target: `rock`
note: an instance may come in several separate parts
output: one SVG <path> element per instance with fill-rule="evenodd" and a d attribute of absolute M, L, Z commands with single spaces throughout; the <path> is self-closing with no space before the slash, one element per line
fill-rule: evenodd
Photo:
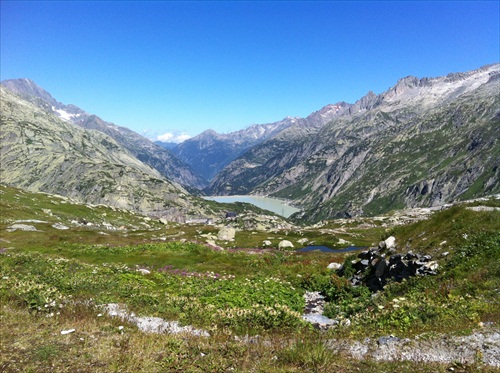
<path fill-rule="evenodd" d="M 471 207 L 467 207 L 467 209 L 478 212 L 481 211 L 500 211 L 500 207 L 482 206 L 473 206 Z"/>
<path fill-rule="evenodd" d="M 372 256 L 373 255 L 369 252 L 371 251 L 362 251 L 362 252 L 358 254 L 358 258 L 363 259 L 367 259 L 369 260 Z"/>
<path fill-rule="evenodd" d="M 339 245 L 345 245 L 350 244 L 350 242 L 345 240 L 341 238 L 340 237 L 337 243 Z"/>
<path fill-rule="evenodd" d="M 321 314 L 323 313 L 323 309 L 325 302 L 325 297 L 318 292 L 306 292 L 303 296 L 306 304 L 305 305 L 304 313 L 307 314 Z"/>
<path fill-rule="evenodd" d="M 75 329 L 70 329 L 66 330 L 62 330 L 61 332 L 61 335 L 64 335 L 69 334 L 75 332 Z"/>
<path fill-rule="evenodd" d="M 382 277 L 384 274 L 387 267 L 387 263 L 386 260 L 382 259 L 377 265 L 375 272 L 375 276 L 378 277 Z"/>
<path fill-rule="evenodd" d="M 417 254 L 415 254 L 411 251 L 410 251 L 404 256 L 404 260 L 409 260 L 418 259 L 419 257 L 419 255 Z"/>
<path fill-rule="evenodd" d="M 314 326 L 319 329 L 326 329 L 331 326 L 339 324 L 338 320 L 335 320 L 327 318 L 327 317 L 320 314 L 307 314 L 302 316 L 303 320 L 310 323 Z"/>
<path fill-rule="evenodd" d="M 70 228 L 60 223 L 56 223 L 51 226 L 54 228 L 60 230 L 66 230 Z"/>
<path fill-rule="evenodd" d="M 286 240 L 282 240 L 278 245 L 279 250 L 280 249 L 289 248 L 294 248 L 294 246 L 291 241 Z"/>
<path fill-rule="evenodd" d="M 46 214 L 50 216 L 53 216 L 53 214 L 51 210 L 52 209 L 42 209 L 42 211 Z"/>
<path fill-rule="evenodd" d="M 422 275 L 435 275 L 438 273 L 436 272 L 439 266 L 439 265 L 436 261 L 432 261 L 422 265 L 418 270 L 417 268 L 417 274 Z"/>
<path fill-rule="evenodd" d="M 137 317 L 134 313 L 130 313 L 125 306 L 113 303 L 104 306 L 107 312 L 111 316 L 118 317 L 125 321 L 133 323 L 137 325 L 138 329 L 144 332 L 155 333 L 166 333 L 175 334 L 184 333 L 197 336 L 204 336 L 208 337 L 209 333 L 205 330 L 197 329 L 189 325 L 185 326 L 181 326 L 177 321 L 167 321 L 158 317 Z"/>
<path fill-rule="evenodd" d="M 218 233 L 218 240 L 223 240 L 225 241 L 234 240 L 236 231 L 234 228 L 230 227 L 223 227 Z"/>
<path fill-rule="evenodd" d="M 395 343 L 400 341 L 400 338 L 399 338 L 392 335 L 388 336 L 385 336 L 381 337 L 377 340 L 377 344 L 380 346 L 381 345 L 386 345 L 391 343 Z"/>
<path fill-rule="evenodd" d="M 263 246 L 271 246 L 272 244 L 272 242 L 268 240 L 264 240 L 263 242 Z"/>
<path fill-rule="evenodd" d="M 420 260 L 420 261 L 425 262 L 430 262 L 432 258 L 432 256 L 430 255 L 425 255 L 421 257 Z"/>
<path fill-rule="evenodd" d="M 138 268 L 136 271 L 144 275 L 149 275 L 151 272 L 149 270 L 142 268 Z"/>
<path fill-rule="evenodd" d="M 31 225 L 23 224 L 14 224 L 12 225 L 6 229 L 8 233 L 9 232 L 13 232 L 17 230 L 26 231 L 38 231 L 36 227 Z"/>
<path fill-rule="evenodd" d="M 297 243 L 301 245 L 303 245 L 309 241 L 307 238 L 302 238 L 298 240 Z"/>
<path fill-rule="evenodd" d="M 338 270 L 342 268 L 342 264 L 334 262 L 330 263 L 327 267 L 327 269 L 336 270 Z"/>
<path fill-rule="evenodd" d="M 157 221 L 160 221 L 158 222 L 164 225 L 167 225 L 168 223 L 168 222 L 165 218 L 161 218 Z"/>
<path fill-rule="evenodd" d="M 387 249 L 390 249 L 395 248 L 395 242 L 396 240 L 394 236 L 389 236 L 384 242 Z"/>

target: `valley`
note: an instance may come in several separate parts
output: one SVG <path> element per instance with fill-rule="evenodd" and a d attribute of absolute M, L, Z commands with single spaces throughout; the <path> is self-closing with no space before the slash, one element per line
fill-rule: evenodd
<path fill-rule="evenodd" d="M 353 104 L 342 102 L 326 106 L 304 118 L 292 117 L 223 135 L 210 130 L 168 149 L 126 128 L 110 123 L 73 105 L 62 104 L 28 78 L 1 82 L 0 214 L 0 370 L 7 372 L 143 371 L 148 372 L 313 372 L 334 371 L 495 372 L 500 368 L 499 300 L 500 276 L 500 65 L 495 63 L 472 71 L 434 78 L 405 77 L 380 95 L 370 92 Z"/>

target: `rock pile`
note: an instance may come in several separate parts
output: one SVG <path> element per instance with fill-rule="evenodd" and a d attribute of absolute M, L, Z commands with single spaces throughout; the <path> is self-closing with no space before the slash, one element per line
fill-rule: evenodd
<path fill-rule="evenodd" d="M 363 283 L 373 291 L 377 291 L 381 290 L 388 280 L 400 282 L 404 279 L 414 276 L 437 275 L 438 262 L 432 260 L 431 255 L 422 255 L 414 253 L 411 251 L 405 254 L 394 254 L 395 250 L 395 238 L 390 236 L 387 240 L 380 242 L 378 246 L 362 252 L 359 254 L 357 259 L 352 262 L 352 266 L 356 272 L 349 278 L 353 286 L 357 286 Z M 339 275 L 345 274 L 345 268 L 339 268 Z"/>
<path fill-rule="evenodd" d="M 314 327 L 321 330 L 325 330 L 334 325 L 340 323 L 336 320 L 330 319 L 323 315 L 323 309 L 325 302 L 325 297 L 319 293 L 321 292 L 305 292 L 304 297 L 306 304 L 302 318 L 307 322 L 311 323 Z"/>

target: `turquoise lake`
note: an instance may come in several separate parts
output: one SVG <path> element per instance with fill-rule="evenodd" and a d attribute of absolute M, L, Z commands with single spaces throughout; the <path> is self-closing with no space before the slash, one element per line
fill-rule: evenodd
<path fill-rule="evenodd" d="M 208 200 L 212 200 L 217 202 L 226 203 L 243 202 L 252 204 L 258 207 L 275 213 L 284 217 L 288 217 L 294 213 L 301 210 L 289 205 L 284 201 L 279 199 L 267 197 L 254 196 L 246 195 L 241 196 L 218 196 L 202 197 Z"/>

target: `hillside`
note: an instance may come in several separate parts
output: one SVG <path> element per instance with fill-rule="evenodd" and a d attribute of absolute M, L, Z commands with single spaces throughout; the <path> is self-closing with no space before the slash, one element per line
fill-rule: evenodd
<path fill-rule="evenodd" d="M 253 228 L 237 230 L 234 242 L 218 239 L 224 250 L 199 241 L 228 228 L 223 218 L 215 226 L 168 223 L 116 208 L 83 204 L 59 196 L 32 192 L 0 185 L 0 297 L 2 326 L 0 330 L 0 371 L 72 372 L 79 371 L 212 372 L 363 372 L 497 372 L 500 365 L 500 348 L 498 291 L 500 284 L 500 205 L 498 197 L 450 206 L 434 213 L 415 210 L 373 218 L 340 219 L 307 227 L 288 227 L 266 232 Z M 277 242 L 285 237 L 294 243 L 318 241 L 332 247 L 348 239 L 357 245 L 369 245 L 370 249 L 344 252 L 298 252 L 292 248 L 278 249 Z M 373 287 L 380 279 L 385 286 L 376 292 Z M 262 248 L 263 239 L 273 241 L 269 247 Z M 313 316 L 322 321 L 306 322 Z"/>
<path fill-rule="evenodd" d="M 205 201 L 195 198 L 179 185 L 171 182 L 157 171 L 138 159 L 120 144 L 110 137 L 98 131 L 85 130 L 61 119 L 11 93 L 5 87 L 1 87 L 1 167 L 2 183 L 34 191 L 42 191 L 61 195 L 92 204 L 103 204 L 171 219 L 181 219 L 187 215 L 205 214 L 210 212 Z"/>
<path fill-rule="evenodd" d="M 496 64 L 465 73 L 451 74 L 445 77 L 420 79 L 413 77 L 405 77 L 384 93 L 377 95 L 371 92 L 350 107 L 345 113 L 321 128 L 307 131 L 297 127 L 290 127 L 275 137 L 251 149 L 220 172 L 209 185 L 213 194 L 262 194 L 289 199 L 305 209 L 300 218 L 316 220 L 341 216 L 372 215 L 398 208 L 439 205 L 459 199 L 465 199 L 499 192 L 500 136 L 500 65 Z"/>
<path fill-rule="evenodd" d="M 47 112 L 55 115 L 67 122 L 72 123 L 86 129 L 96 130 L 109 136 L 126 149 L 138 159 L 157 170 L 160 174 L 175 182 L 184 186 L 192 192 L 205 187 L 207 183 L 203 178 L 198 176 L 189 166 L 178 159 L 168 150 L 155 144 L 144 137 L 129 129 L 103 120 L 97 116 L 88 113 L 74 105 L 66 105 L 58 101 L 48 92 L 29 79 L 12 79 L 2 81 L 2 85 L 21 97 Z"/>

